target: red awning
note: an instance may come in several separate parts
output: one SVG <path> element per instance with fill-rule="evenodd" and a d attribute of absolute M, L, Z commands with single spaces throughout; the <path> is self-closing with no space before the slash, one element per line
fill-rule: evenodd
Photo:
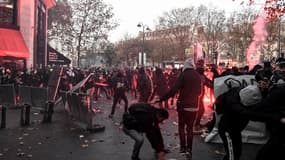
<path fill-rule="evenodd" d="M 0 28 L 0 56 L 9 56 L 21 58 L 28 58 L 29 56 L 29 51 L 21 34 L 20 31 L 17 30 Z"/>

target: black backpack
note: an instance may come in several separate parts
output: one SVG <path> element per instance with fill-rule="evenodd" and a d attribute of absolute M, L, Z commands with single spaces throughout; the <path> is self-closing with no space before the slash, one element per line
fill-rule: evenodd
<path fill-rule="evenodd" d="M 125 128 L 128 129 L 134 129 L 138 127 L 137 125 L 139 124 L 138 121 L 134 115 L 138 115 L 142 113 L 145 114 L 149 114 L 153 113 L 155 108 L 149 104 L 147 103 L 134 103 L 136 104 L 132 104 L 128 110 L 128 112 L 124 113 L 122 117 L 122 122 Z"/>
<path fill-rule="evenodd" d="M 133 128 L 137 125 L 137 121 L 136 119 L 133 115 L 128 112 L 127 112 L 123 114 L 122 118 L 122 122 L 125 128 L 128 129 L 135 129 Z"/>

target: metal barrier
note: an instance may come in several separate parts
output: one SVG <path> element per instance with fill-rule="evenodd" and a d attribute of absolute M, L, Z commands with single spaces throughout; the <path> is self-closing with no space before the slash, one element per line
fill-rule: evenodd
<path fill-rule="evenodd" d="M 17 103 L 24 104 L 29 104 L 34 107 L 37 107 L 44 108 L 46 104 L 47 98 L 47 88 L 32 87 L 28 86 L 19 86 L 19 102 Z"/>
<path fill-rule="evenodd" d="M 0 87 L 0 104 L 9 105 L 15 105 L 16 103 L 16 98 L 15 98 L 16 96 L 15 91 L 14 84 L 1 84 Z"/>
<path fill-rule="evenodd" d="M 88 130 L 92 132 L 104 131 L 106 127 L 98 124 L 95 124 L 95 112 L 91 109 L 95 107 L 91 106 L 93 105 L 92 100 L 92 96 L 88 95 L 89 94 L 77 93 L 80 92 L 80 88 L 83 87 L 94 74 L 92 73 L 87 76 L 87 77 L 77 84 L 70 90 L 66 93 L 66 98 L 68 106 L 66 109 L 69 114 L 75 119 Z"/>
<path fill-rule="evenodd" d="M 28 106 L 31 107 L 31 106 L 43 109 L 43 123 L 51 123 L 52 119 L 53 108 L 54 104 L 53 102 L 47 101 L 47 88 L 43 88 L 26 86 L 19 86 L 19 102 L 17 103 L 21 104 L 22 108 L 21 113 L 21 125 L 29 125 L 29 119 L 30 109 L 26 107 Z M 25 111 L 25 115 L 24 113 Z"/>
<path fill-rule="evenodd" d="M 87 130 L 92 132 L 103 131 L 105 128 L 106 127 L 98 124 L 95 124 L 95 114 L 92 110 L 92 98 L 90 95 L 73 92 L 69 92 L 67 93 L 66 94 L 67 102 L 69 107 L 68 111 L 70 115 L 86 128 Z"/>
<path fill-rule="evenodd" d="M 16 103 L 16 96 L 15 91 L 14 84 L 1 84 L 0 87 L 0 105 L 1 119 L 1 123 L 0 127 L 1 129 L 6 128 L 6 113 L 7 109 L 6 106 L 10 106 L 10 105 L 14 106 Z"/>

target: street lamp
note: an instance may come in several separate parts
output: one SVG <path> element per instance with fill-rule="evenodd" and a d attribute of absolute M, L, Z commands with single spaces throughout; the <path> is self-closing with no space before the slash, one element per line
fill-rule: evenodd
<path fill-rule="evenodd" d="M 137 27 L 140 27 L 138 28 L 142 27 L 142 44 L 141 48 L 142 54 L 141 58 L 142 62 L 142 66 L 144 66 L 144 48 L 145 34 L 145 30 L 148 30 L 149 32 L 150 28 L 148 26 L 140 22 L 141 23 L 138 23 Z"/>

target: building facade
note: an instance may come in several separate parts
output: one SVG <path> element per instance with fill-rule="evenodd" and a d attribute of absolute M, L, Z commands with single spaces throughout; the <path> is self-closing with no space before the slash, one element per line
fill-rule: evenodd
<path fill-rule="evenodd" d="M 7 65 L 15 67 L 26 67 L 29 69 L 33 67 L 41 67 L 47 65 L 47 26 L 48 10 L 56 5 L 55 0 L 0 0 L 0 64 L 3 66 Z"/>

